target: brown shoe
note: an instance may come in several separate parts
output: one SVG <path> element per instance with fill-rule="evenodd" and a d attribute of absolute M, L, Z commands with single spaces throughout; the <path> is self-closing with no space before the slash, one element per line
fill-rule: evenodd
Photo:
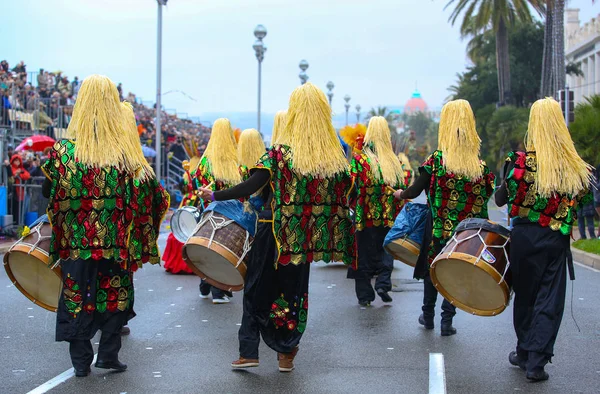
<path fill-rule="evenodd" d="M 231 363 L 231 367 L 235 369 L 240 369 L 244 368 L 257 367 L 259 366 L 259 360 L 257 359 L 248 359 L 241 357 L 237 360 L 236 360 Z"/>
<path fill-rule="evenodd" d="M 294 368 L 294 364 L 293 362 L 296 355 L 298 351 L 298 347 L 295 347 L 291 353 L 278 353 L 279 371 L 282 372 L 291 372 Z"/>

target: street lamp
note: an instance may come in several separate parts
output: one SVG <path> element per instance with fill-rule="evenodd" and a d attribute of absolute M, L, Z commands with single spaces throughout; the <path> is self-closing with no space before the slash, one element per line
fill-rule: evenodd
<path fill-rule="evenodd" d="M 357 123 L 361 122 L 360 121 L 360 115 L 361 107 L 358 103 L 355 108 L 356 109 Z"/>
<path fill-rule="evenodd" d="M 300 81 L 301 79 L 301 84 L 305 84 L 308 80 L 309 78 L 305 71 L 308 69 L 309 65 L 309 63 L 305 60 L 301 60 L 299 64 L 299 69 L 300 67 L 301 71 L 299 75 Z"/>
<path fill-rule="evenodd" d="M 156 157 L 156 172 L 155 170 L 156 179 L 160 181 L 161 173 L 161 73 L 162 51 L 162 6 L 166 6 L 168 0 L 157 0 L 158 9 L 157 26 L 157 81 L 156 104 L 156 119 L 155 123 L 156 129 L 155 143 Z"/>
<path fill-rule="evenodd" d="M 263 44 L 263 38 L 268 34 L 266 29 L 263 25 L 259 25 L 254 29 L 254 34 L 257 39 L 253 46 L 258 63 L 258 104 L 257 125 L 257 129 L 260 133 L 261 125 L 261 65 L 264 58 L 264 55 L 267 49 Z"/>
<path fill-rule="evenodd" d="M 351 98 L 349 95 L 345 95 L 344 100 L 346 102 L 345 106 L 346 116 L 346 125 L 348 125 L 348 114 L 350 107 L 349 100 L 350 102 Z"/>
<path fill-rule="evenodd" d="M 332 106 L 333 91 L 334 87 L 335 87 L 333 82 L 331 81 L 329 81 L 326 86 L 328 90 L 327 96 L 328 96 L 330 107 Z"/>

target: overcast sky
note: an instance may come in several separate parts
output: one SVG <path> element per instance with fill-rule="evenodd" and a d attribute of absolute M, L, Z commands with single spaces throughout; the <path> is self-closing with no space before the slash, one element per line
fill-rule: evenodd
<path fill-rule="evenodd" d="M 333 111 L 343 112 L 343 96 L 348 93 L 352 98 L 351 105 L 361 104 L 364 109 L 379 105 L 403 105 L 417 85 L 430 107 L 440 107 L 448 93 L 445 89 L 455 81 L 455 75 L 466 67 L 465 43 L 460 40 L 458 30 L 447 22 L 450 10 L 443 11 L 447 0 L 170 0 L 163 13 L 163 91 L 180 90 L 198 101 L 193 101 L 178 92 L 163 96 L 164 107 L 194 115 L 209 112 L 238 111 L 254 111 L 256 107 L 257 81 L 257 62 L 252 48 L 254 27 L 261 23 L 269 30 L 264 42 L 268 48 L 263 65 L 263 112 L 273 112 L 286 107 L 290 92 L 299 84 L 299 60 L 305 59 L 311 64 L 307 72 L 311 81 L 324 89 L 328 80 L 335 82 Z M 43 67 L 50 70 L 62 69 L 69 77 L 101 73 L 123 84 L 125 92 L 131 91 L 148 101 L 155 101 L 156 77 L 156 24 L 157 8 L 155 0 L 4 0 L 2 4 L 0 31 L 2 38 L 0 57 L 8 59 L 12 67 L 18 60 L 25 60 L 29 71 Z M 572 0 L 569 6 L 581 8 L 580 19 L 584 22 L 600 13 L 600 5 L 591 6 L 591 0 Z"/>

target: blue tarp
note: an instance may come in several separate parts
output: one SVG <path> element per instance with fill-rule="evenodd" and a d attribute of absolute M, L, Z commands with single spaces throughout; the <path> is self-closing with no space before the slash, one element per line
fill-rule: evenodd
<path fill-rule="evenodd" d="M 407 238 L 419 244 L 422 244 L 425 227 L 428 208 L 426 204 L 407 202 L 395 220 L 394 225 L 385 238 L 383 246 L 387 246 L 391 242 L 401 238 Z"/>
<path fill-rule="evenodd" d="M 205 211 L 213 211 L 229 218 L 233 220 L 253 236 L 255 235 L 257 226 L 258 216 L 257 210 L 265 203 L 260 197 L 254 197 L 250 199 L 250 209 L 244 209 L 244 204 L 237 200 L 219 201 L 213 202 L 207 207 Z"/>

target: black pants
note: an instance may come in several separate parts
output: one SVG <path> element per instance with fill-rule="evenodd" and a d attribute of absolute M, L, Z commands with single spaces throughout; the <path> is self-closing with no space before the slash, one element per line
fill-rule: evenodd
<path fill-rule="evenodd" d="M 224 291 L 218 288 L 211 285 L 203 280 L 201 280 L 201 282 L 199 286 L 200 292 L 203 295 L 207 295 L 211 292 L 213 299 L 221 299 L 225 296 L 232 297 L 232 293 L 230 292 Z"/>
<path fill-rule="evenodd" d="M 240 357 L 252 359 L 258 359 L 258 350 L 261 334 L 266 344 L 275 351 L 282 353 L 291 353 L 299 343 L 307 325 L 308 299 L 308 286 L 310 267 L 309 263 L 297 265 L 275 266 L 275 262 L 277 250 L 272 231 L 272 223 L 259 223 L 253 247 L 249 255 L 243 302 L 243 313 L 241 326 L 238 333 Z"/>
<path fill-rule="evenodd" d="M 73 367 L 77 370 L 85 370 L 91 365 L 94 355 L 92 345 L 90 340 L 73 340 L 69 342 L 69 349 Z M 121 337 L 120 332 L 115 333 L 107 331 L 103 331 L 99 343 L 98 360 L 107 361 L 118 361 L 118 354 L 121 347 Z"/>
<path fill-rule="evenodd" d="M 425 319 L 433 319 L 435 316 L 435 308 L 438 296 L 438 292 L 433 283 L 429 274 L 427 274 L 424 279 L 424 291 L 422 311 Z M 456 313 L 456 307 L 444 298 L 442 304 L 442 308 L 441 319 L 442 325 L 450 325 Z"/>
<path fill-rule="evenodd" d="M 359 302 L 371 302 L 375 300 L 375 292 L 380 289 L 387 292 L 392 290 L 391 276 L 393 269 L 393 257 L 386 252 L 383 247 L 384 240 L 390 228 L 385 227 L 371 227 L 356 232 L 356 236 L 358 252 L 358 266 L 356 270 L 349 267 L 347 277 L 351 279 L 355 279 L 355 291 Z M 374 276 L 377 276 L 375 283 L 375 291 L 374 290 L 371 281 Z"/>
<path fill-rule="evenodd" d="M 554 354 L 554 345 L 560 326 L 564 310 L 567 277 L 566 266 L 567 255 L 570 247 L 569 242 L 569 237 L 551 229 L 542 227 L 537 224 L 515 224 L 511 234 L 510 265 L 513 277 L 514 303 L 514 327 L 517 338 L 517 351 L 520 357 L 527 360 L 527 371 L 533 371 L 544 367 Z"/>
<path fill-rule="evenodd" d="M 595 239 L 596 237 L 595 233 L 594 218 L 593 216 L 579 216 L 578 219 L 578 227 L 580 234 L 581 239 L 587 239 L 586 234 L 586 223 L 587 225 L 587 230 L 591 239 Z"/>

